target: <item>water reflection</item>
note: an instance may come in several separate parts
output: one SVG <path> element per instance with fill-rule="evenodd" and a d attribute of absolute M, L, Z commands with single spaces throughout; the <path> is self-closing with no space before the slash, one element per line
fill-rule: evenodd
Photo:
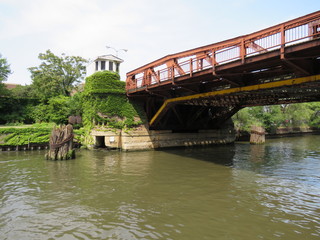
<path fill-rule="evenodd" d="M 236 148 L 234 144 L 228 144 L 226 145 L 209 146 L 197 147 L 190 148 L 168 149 L 164 149 L 158 150 L 158 151 L 167 153 L 177 155 L 181 157 L 195 159 L 221 165 L 228 166 L 232 166 Z"/>

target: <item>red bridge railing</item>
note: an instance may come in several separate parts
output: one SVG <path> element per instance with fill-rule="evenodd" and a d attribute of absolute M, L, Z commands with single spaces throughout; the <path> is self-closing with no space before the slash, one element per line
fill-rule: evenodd
<path fill-rule="evenodd" d="M 283 56 L 285 47 L 304 42 L 309 41 L 320 36 L 320 11 L 312 13 L 262 30 L 257 32 L 209 45 L 166 56 L 127 73 L 126 88 L 128 93 L 140 91 L 152 86 L 169 83 L 177 77 L 188 75 L 191 77 L 194 73 L 212 68 L 213 73 L 216 66 L 239 60 L 244 62 L 246 58 L 278 49 Z"/>

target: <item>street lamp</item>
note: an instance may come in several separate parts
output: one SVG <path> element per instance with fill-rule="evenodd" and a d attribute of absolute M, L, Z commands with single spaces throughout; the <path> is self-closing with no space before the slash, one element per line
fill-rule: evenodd
<path fill-rule="evenodd" d="M 118 52 L 121 51 L 127 52 L 129 50 L 125 49 L 116 49 L 110 46 L 106 46 L 107 49 L 111 48 L 112 49 L 116 52 L 116 56 L 118 57 Z"/>

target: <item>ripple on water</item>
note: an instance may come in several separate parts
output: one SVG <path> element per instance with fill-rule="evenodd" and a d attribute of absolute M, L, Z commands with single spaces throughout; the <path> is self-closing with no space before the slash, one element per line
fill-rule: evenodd
<path fill-rule="evenodd" d="M 83 151 L 78 154 L 76 161 L 52 162 L 43 161 L 43 156 L 31 152 L 19 158 L 19 154 L 13 155 L 18 161 L 12 161 L 12 155 L 1 156 L 0 193 L 0 239 L 52 239 L 56 240 L 73 239 L 191 239 L 244 239 L 248 240 L 259 239 L 318 239 L 320 235 L 320 202 L 319 146 L 310 144 L 310 151 L 305 147 L 308 141 L 304 140 L 302 144 L 292 144 L 284 139 L 281 145 L 278 140 L 267 143 L 263 146 L 251 146 L 247 144 L 214 148 L 186 149 L 128 153 L 110 152 L 95 152 Z"/>

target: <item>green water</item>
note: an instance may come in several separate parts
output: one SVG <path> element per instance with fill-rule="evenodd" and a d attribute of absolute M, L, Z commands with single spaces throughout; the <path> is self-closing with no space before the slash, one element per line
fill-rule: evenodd
<path fill-rule="evenodd" d="M 265 239 L 320 239 L 320 136 L 299 137 L 268 140 L 265 145 L 251 145 L 247 143 L 215 147 L 136 152 L 78 151 L 76 160 L 54 162 L 44 160 L 44 151 L 24 152 L 0 152 L 0 239 L 16 240 L 59 239 L 174 239 L 192 240 L 205 239 L 242 239 L 246 240 Z"/>

